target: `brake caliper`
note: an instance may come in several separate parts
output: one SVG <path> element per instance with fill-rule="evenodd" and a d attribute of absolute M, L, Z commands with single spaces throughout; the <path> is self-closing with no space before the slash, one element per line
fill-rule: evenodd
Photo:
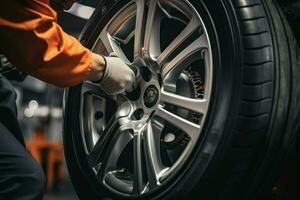
<path fill-rule="evenodd" d="M 191 92 L 190 96 L 191 98 L 200 99 L 204 98 L 204 87 L 205 89 L 204 83 L 198 71 L 195 70 L 191 67 L 190 67 L 184 71 L 184 75 L 188 77 L 188 82 L 190 82 L 186 85 L 189 85 Z M 168 132 L 164 134 L 162 141 L 166 149 L 173 150 L 177 149 L 181 147 L 185 147 L 188 143 L 190 139 L 187 134 L 179 130 L 174 130 L 176 131 L 168 131 Z M 194 123 L 199 124 L 202 116 L 200 113 L 199 113 L 190 113 L 190 120 Z"/>

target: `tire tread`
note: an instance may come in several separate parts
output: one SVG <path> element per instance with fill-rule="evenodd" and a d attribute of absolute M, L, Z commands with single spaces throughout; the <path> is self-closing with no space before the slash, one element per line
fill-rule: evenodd
<path fill-rule="evenodd" d="M 264 143 L 267 130 L 271 114 L 273 100 L 274 76 L 275 65 L 274 60 L 272 39 L 267 19 L 267 14 L 262 4 L 261 0 L 234 0 L 233 2 L 236 10 L 236 14 L 239 22 L 242 42 L 243 56 L 243 64 L 242 68 L 243 72 L 241 94 L 241 102 L 239 106 L 239 112 L 236 118 L 236 124 L 234 134 L 234 139 L 231 148 L 235 155 L 231 159 L 232 167 L 225 186 L 223 190 L 224 194 L 232 195 L 232 191 L 239 190 L 241 184 L 251 172 L 253 166 L 259 158 L 258 151 Z"/>

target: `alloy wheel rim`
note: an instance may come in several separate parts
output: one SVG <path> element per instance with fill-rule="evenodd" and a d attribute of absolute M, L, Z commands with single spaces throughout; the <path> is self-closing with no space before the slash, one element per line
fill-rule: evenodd
<path fill-rule="evenodd" d="M 105 54 L 115 53 L 122 59 L 135 71 L 137 75 L 134 91 L 130 93 L 113 96 L 106 96 L 98 85 L 87 81 L 82 84 L 80 114 L 80 129 L 88 163 L 99 182 L 112 192 L 118 195 L 132 197 L 149 194 L 165 185 L 177 175 L 187 162 L 200 138 L 205 121 L 208 112 L 212 89 L 213 73 L 212 52 L 207 31 L 201 17 L 194 7 L 187 0 L 134 0 L 121 9 L 107 24 L 99 36 L 92 49 L 95 52 Z M 161 41 L 164 20 L 178 22 L 182 28 L 175 35 L 174 39 L 163 47 Z M 191 65 L 200 66 L 199 69 Z"/>

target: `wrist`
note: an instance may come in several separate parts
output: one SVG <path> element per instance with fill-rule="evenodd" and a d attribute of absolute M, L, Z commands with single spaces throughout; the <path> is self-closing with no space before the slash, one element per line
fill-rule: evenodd
<path fill-rule="evenodd" d="M 93 53 L 92 52 L 91 66 L 90 64 L 91 71 L 87 78 L 87 80 L 89 80 L 95 82 L 99 82 L 103 79 L 106 69 L 106 61 L 104 57 L 100 55 Z"/>

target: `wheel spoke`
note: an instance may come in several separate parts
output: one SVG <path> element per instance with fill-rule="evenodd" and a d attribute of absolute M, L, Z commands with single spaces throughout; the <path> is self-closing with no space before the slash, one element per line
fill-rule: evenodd
<path fill-rule="evenodd" d="M 144 33 L 145 33 L 145 23 L 147 15 L 146 8 L 146 0 L 135 0 L 137 9 L 136 16 L 135 34 L 134 49 L 134 58 L 141 57 L 142 53 Z"/>
<path fill-rule="evenodd" d="M 195 124 L 181 117 L 166 110 L 160 106 L 159 106 L 157 110 L 156 115 L 160 117 L 173 125 L 180 129 L 186 133 L 190 136 L 192 141 L 195 141 L 198 137 L 200 126 L 201 125 Z"/>
<path fill-rule="evenodd" d="M 156 121 L 153 120 L 148 123 L 144 136 L 145 157 L 148 176 L 149 186 L 150 190 L 158 186 L 159 184 L 159 177 L 161 173 L 164 169 L 166 169 L 163 165 L 161 160 L 160 149 L 160 140 L 161 134 L 163 127 L 164 126 Z"/>
<path fill-rule="evenodd" d="M 107 29 L 108 28 L 104 29 L 101 33 L 99 37 L 105 48 L 108 54 L 109 54 L 113 52 L 114 52 L 113 49 L 111 41 L 111 37 L 107 31 Z"/>
<path fill-rule="evenodd" d="M 148 16 L 146 20 L 145 34 L 144 45 L 144 54 L 145 54 L 150 57 L 156 57 L 159 55 L 160 51 L 160 35 L 161 21 L 163 17 L 163 13 L 159 7 L 159 0 L 153 0 L 149 2 L 149 5 Z"/>
<path fill-rule="evenodd" d="M 99 166 L 104 161 L 106 153 L 106 151 L 109 147 L 114 137 L 114 136 L 118 129 L 118 122 L 113 118 L 107 125 L 102 135 L 104 136 L 102 137 L 100 137 L 92 150 L 88 156 L 88 160 L 89 160 L 91 166 L 94 167 Z M 97 173 L 99 169 L 96 169 Z"/>
<path fill-rule="evenodd" d="M 129 130 L 131 129 L 131 124 L 129 120 L 128 122 L 128 115 L 130 112 L 131 107 L 129 103 L 127 102 L 123 102 L 118 108 L 117 112 L 111 118 L 104 130 L 104 131 L 91 152 L 89 157 L 91 158 L 93 166 L 97 165 L 103 161 L 105 158 L 107 162 L 107 160 L 110 154 L 114 152 L 116 155 L 120 149 L 124 144 L 126 147 L 126 142 L 130 139 L 128 131 Z M 113 150 L 115 149 L 113 149 L 116 143 L 118 143 L 119 149 Z M 103 169 L 102 168 L 102 173 L 104 173 Z M 113 160 L 110 161 L 113 163 Z"/>
<path fill-rule="evenodd" d="M 211 75 L 213 72 L 213 70 L 211 58 L 210 56 L 212 56 L 206 51 L 203 52 L 203 53 L 205 69 L 205 77 L 211 77 Z M 205 84 L 206 88 L 211 87 L 212 83 L 212 78 L 206 78 L 205 80 Z M 209 89 L 205 89 L 204 92 L 204 98 L 208 98 L 210 93 L 210 90 Z"/>
<path fill-rule="evenodd" d="M 136 16 L 135 37 L 134 48 L 134 58 L 143 57 L 143 51 L 150 57 L 150 47 L 155 53 L 157 57 L 160 51 L 160 27 L 163 14 L 159 8 L 159 0 L 153 0 L 149 1 L 149 7 L 147 13 L 147 5 L 146 0 L 136 0 L 137 13 Z"/>
<path fill-rule="evenodd" d="M 157 60 L 158 64 L 162 65 L 167 62 L 171 59 L 170 56 L 175 52 L 179 52 L 183 50 L 183 49 L 182 45 L 187 42 L 188 42 L 188 40 L 195 31 L 199 30 L 201 23 L 199 19 L 195 16 L 190 20 L 190 21 L 183 31 L 176 37 L 173 41 L 162 53 L 158 58 Z"/>
<path fill-rule="evenodd" d="M 204 99 L 194 99 L 182 96 L 162 90 L 161 95 L 161 101 L 183 108 L 199 113 L 203 113 L 206 111 L 208 104 L 207 106 L 207 101 Z"/>
<path fill-rule="evenodd" d="M 144 183 L 143 164 L 143 156 L 142 158 L 143 150 L 142 146 L 143 140 L 143 135 L 144 127 L 138 131 L 134 133 L 134 155 L 133 159 L 134 165 L 134 176 L 133 193 L 136 194 L 140 194 L 143 192 L 144 188 Z"/>
<path fill-rule="evenodd" d="M 190 64 L 197 59 L 201 58 L 201 54 L 202 50 L 208 46 L 207 39 L 205 35 L 202 35 L 193 42 L 173 59 L 169 62 L 164 64 L 162 67 L 162 77 L 167 79 L 163 81 L 167 84 L 172 83 L 177 80 L 177 78 L 182 71 Z M 168 76 L 166 76 L 170 74 L 169 73 L 173 75 Z"/>
<path fill-rule="evenodd" d="M 107 29 L 104 29 L 100 35 L 100 39 L 105 47 L 106 50 L 108 54 L 114 53 L 118 55 L 117 56 L 121 58 L 124 62 L 129 64 L 130 62 L 124 53 L 121 47 L 119 42 L 112 37 L 107 31 Z"/>
<path fill-rule="evenodd" d="M 122 132 L 119 132 L 115 137 L 115 141 L 113 141 L 111 146 L 106 153 L 108 158 L 107 163 L 106 161 L 105 171 L 108 172 L 106 171 L 116 170 L 117 168 L 117 162 L 119 159 L 121 155 L 121 154 L 125 148 L 133 138 L 132 133 L 131 135 L 130 131 L 126 131 Z"/>

